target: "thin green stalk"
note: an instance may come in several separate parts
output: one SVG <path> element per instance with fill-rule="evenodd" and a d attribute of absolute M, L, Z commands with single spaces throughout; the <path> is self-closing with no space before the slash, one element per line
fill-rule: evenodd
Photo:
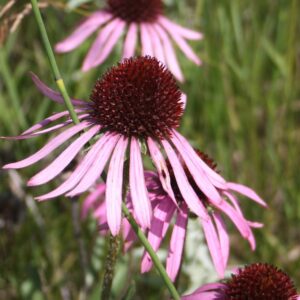
<path fill-rule="evenodd" d="M 66 106 L 74 123 L 77 124 L 79 123 L 79 120 L 76 113 L 75 114 L 74 108 L 71 102 L 70 96 L 68 94 L 66 89 L 65 84 L 62 78 L 56 62 L 54 54 L 50 43 L 44 23 L 38 5 L 37 0 L 31 0 L 32 7 L 41 35 L 42 39 L 49 61 L 57 86 L 63 97 Z"/>
<path fill-rule="evenodd" d="M 5 47 L 0 45 L 0 68 L 2 76 L 4 81 L 10 98 L 19 124 L 20 124 L 21 128 L 24 129 L 28 127 L 27 121 L 26 120 L 22 111 L 21 102 L 18 94 L 16 85 L 11 71 L 8 63 L 7 62 L 7 58 L 6 53 L 4 48 Z"/>
<path fill-rule="evenodd" d="M 49 41 L 46 29 L 36 0 L 31 0 L 33 11 L 35 15 L 37 22 L 47 54 L 55 79 L 57 85 L 63 97 L 68 110 L 74 123 L 78 125 L 79 121 L 66 89 L 63 79 L 61 77 L 52 49 L 51 45 Z M 146 237 L 132 216 L 124 203 L 122 203 L 122 210 L 125 216 L 128 220 L 136 234 L 138 238 L 141 242 L 149 254 L 155 266 L 162 277 L 174 300 L 180 300 L 180 297 L 177 291 L 164 268 L 155 252 L 148 241 Z"/>
<path fill-rule="evenodd" d="M 122 210 L 125 216 L 131 225 L 136 234 L 138 238 L 145 248 L 149 254 L 154 264 L 164 281 L 172 296 L 174 300 L 180 300 L 180 296 L 177 291 L 175 287 L 169 277 L 166 271 L 155 252 L 152 247 L 148 241 L 147 237 L 144 234 L 130 213 L 124 202 L 122 204 Z"/>

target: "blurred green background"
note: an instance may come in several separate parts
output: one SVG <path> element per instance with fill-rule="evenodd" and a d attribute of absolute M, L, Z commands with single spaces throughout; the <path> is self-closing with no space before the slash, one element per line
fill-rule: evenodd
<path fill-rule="evenodd" d="M 165 4 L 165 12 L 168 17 L 184 26 L 196 29 L 204 33 L 204 41 L 191 43 L 203 61 L 201 69 L 190 63 L 178 50 L 178 56 L 186 78 L 181 90 L 188 94 L 188 103 L 180 131 L 195 145 L 215 159 L 222 174 L 227 179 L 245 184 L 255 189 L 270 206 L 266 211 L 245 199 L 241 201 L 247 218 L 265 223 L 263 230 L 256 230 L 257 250 L 253 253 L 230 224 L 231 246 L 230 266 L 254 262 L 267 262 L 277 265 L 291 275 L 297 287 L 300 286 L 300 177 L 299 173 L 300 157 L 300 2 L 296 0 L 266 0 L 254 1 L 224 0 L 167 0 Z M 72 220 L 78 219 L 79 207 L 68 199 L 58 199 L 44 203 L 36 203 L 32 198 L 51 188 L 26 188 L 26 181 L 41 168 L 32 167 L 16 172 L 0 171 L 0 299 L 99 299 L 103 266 L 107 249 L 106 241 L 98 235 L 95 222 L 90 219 L 81 223 L 81 233 L 78 239 L 78 229 Z M 36 73 L 46 82 L 54 88 L 53 80 L 33 15 L 29 13 L 15 32 L 4 38 L 4 16 L 0 20 L 1 27 L 0 34 L 0 121 L 1 136 L 16 135 L 27 126 L 62 108 L 38 94 L 28 75 L 29 70 Z M 113 289 L 114 299 L 138 299 L 167 299 L 168 295 L 156 271 L 140 276 L 139 271 L 141 248 L 132 253 L 119 258 Z M 84 56 L 93 39 L 89 39 L 84 45 L 70 54 L 57 56 L 58 63 L 71 95 L 87 99 L 95 81 L 108 67 L 117 62 L 121 51 L 121 42 L 102 67 L 83 74 L 79 71 Z M 104 1 L 88 2 L 74 10 L 67 9 L 67 3 L 51 2 L 43 12 L 50 39 L 54 43 L 65 37 L 86 12 L 93 11 L 97 6 L 102 7 Z M 0 160 L 1 165 L 28 156 L 44 144 L 48 137 L 43 136 L 27 141 L 1 141 Z M 191 275 L 183 269 L 178 285 L 179 292 L 191 287 L 191 281 L 201 283 L 205 275 L 200 263 Z M 20 13 L 28 2 L 20 0 L 11 10 L 12 15 Z M 201 252 L 196 247 L 193 252 L 196 257 Z M 77 6 L 80 2 L 72 0 L 70 5 Z M 187 258 L 183 265 L 192 263 Z M 212 268 L 211 279 L 216 277 Z M 8 2 L 0 0 L 0 6 Z"/>

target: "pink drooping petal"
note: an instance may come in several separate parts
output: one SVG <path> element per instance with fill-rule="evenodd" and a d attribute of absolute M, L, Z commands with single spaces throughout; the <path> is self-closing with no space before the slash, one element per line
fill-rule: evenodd
<path fill-rule="evenodd" d="M 236 212 L 237 212 L 243 221 L 244 219 L 249 227 L 249 234 L 247 238 L 251 246 L 251 247 L 253 251 L 256 247 L 256 243 L 251 227 L 255 228 L 259 228 L 263 227 L 263 224 L 255 222 L 251 222 L 247 220 L 246 220 L 240 207 L 239 202 L 234 195 L 229 192 L 225 192 L 225 190 L 223 193 L 229 200 L 232 204 Z"/>
<path fill-rule="evenodd" d="M 143 168 L 140 145 L 138 141 L 134 136 L 131 140 L 130 151 L 130 166 L 129 175 L 130 185 L 130 189 L 134 211 L 136 215 L 138 221 L 142 228 L 150 228 L 152 211 L 145 183 Z"/>
<path fill-rule="evenodd" d="M 198 155 L 188 141 L 180 134 L 175 130 L 172 131 L 172 132 L 174 136 L 175 137 L 180 141 L 185 150 L 188 155 L 194 162 L 199 169 L 203 169 L 207 175 L 209 180 L 211 181 L 214 186 L 220 189 L 227 190 L 227 184 L 223 177 L 221 176 L 207 165 Z"/>
<path fill-rule="evenodd" d="M 176 206 L 177 206 L 177 204 L 174 193 L 171 186 L 171 181 L 169 172 L 164 158 L 160 150 L 153 139 L 152 138 L 148 138 L 147 142 L 150 154 L 154 164 L 158 172 L 159 178 L 161 182 L 163 188 L 169 196 L 173 201 Z"/>
<path fill-rule="evenodd" d="M 214 291 L 207 291 L 209 292 L 204 292 L 194 293 L 189 295 L 183 296 L 182 295 L 181 300 L 214 300 L 218 299 L 219 300 L 223 300 L 223 298 L 219 298 L 219 293 Z"/>
<path fill-rule="evenodd" d="M 227 185 L 229 189 L 239 193 L 251 199 L 261 205 L 265 207 L 267 207 L 267 204 L 250 188 L 241 184 L 234 183 L 232 182 L 228 182 Z"/>
<path fill-rule="evenodd" d="M 182 93 L 181 98 L 181 102 L 183 106 L 183 110 L 187 109 L 186 108 L 187 99 L 187 95 L 184 93 Z"/>
<path fill-rule="evenodd" d="M 226 269 L 229 256 L 229 252 L 230 244 L 229 236 L 227 232 L 226 226 L 220 214 L 218 213 L 213 213 L 213 218 L 216 225 L 216 227 L 218 234 L 221 248 L 223 259 L 224 265 L 224 269 Z"/>
<path fill-rule="evenodd" d="M 112 235 L 116 236 L 119 232 L 121 227 L 122 211 L 122 197 L 123 175 L 124 157 L 128 142 L 128 138 L 121 137 L 118 142 L 112 156 L 109 167 L 108 174 L 106 182 L 107 186 L 106 193 L 106 205 L 107 219 L 108 225 L 111 231 Z"/>
<path fill-rule="evenodd" d="M 184 81 L 184 77 L 183 75 L 177 59 L 175 51 L 169 38 L 165 31 L 159 26 L 155 24 L 153 26 L 160 38 L 161 39 L 164 50 L 167 65 L 170 70 L 179 81 L 182 82 Z"/>
<path fill-rule="evenodd" d="M 166 201 L 162 201 L 154 208 L 153 217 L 151 223 L 151 227 L 148 234 L 148 240 L 152 247 L 154 251 L 158 250 L 161 244 L 161 243 L 165 236 L 169 226 L 172 217 L 176 208 L 170 199 Z M 145 251 L 142 259 L 141 268 L 141 273 L 148 272 L 152 267 L 152 260 L 149 254 Z"/>
<path fill-rule="evenodd" d="M 102 224 L 107 223 L 106 205 L 105 201 L 103 201 L 102 200 L 104 200 L 105 194 L 100 196 L 104 196 L 103 199 L 101 199 L 101 201 L 96 209 L 94 210 L 93 217 L 99 221 L 100 218 Z M 109 230 L 108 226 L 107 224 L 107 227 Z"/>
<path fill-rule="evenodd" d="M 33 138 L 38 136 L 46 134 L 57 130 L 67 126 L 74 122 L 73 121 L 69 119 L 69 120 L 47 128 L 42 130 L 39 130 L 29 134 L 22 134 L 18 136 L 0 137 L 0 139 L 13 140 L 21 140 Z M 80 120 L 87 119 L 88 116 L 89 118 L 89 114 L 81 114 L 83 115 L 78 115 L 78 119 Z"/>
<path fill-rule="evenodd" d="M 196 290 L 194 293 L 204 292 L 213 291 L 220 291 L 227 287 L 222 283 L 207 283 L 209 284 L 205 284 Z"/>
<path fill-rule="evenodd" d="M 61 195 L 69 191 L 76 186 L 86 173 L 89 170 L 96 160 L 99 152 L 106 144 L 110 140 L 111 134 L 107 132 L 91 147 L 91 148 L 76 168 L 71 174 L 68 179 L 55 189 L 47 194 L 35 198 L 41 201 L 56 197 Z"/>
<path fill-rule="evenodd" d="M 63 104 L 64 104 L 64 100 L 62 96 L 59 92 L 55 91 L 54 90 L 50 88 L 38 78 L 38 76 L 31 72 L 30 74 L 33 81 L 36 86 L 41 93 L 45 96 L 58 103 Z M 72 104 L 76 106 L 86 106 L 88 105 L 87 102 L 83 101 L 84 100 L 71 99 Z"/>
<path fill-rule="evenodd" d="M 2 167 L 5 169 L 17 169 L 26 167 L 33 164 L 47 156 L 50 153 L 70 138 L 76 134 L 91 125 L 87 122 L 83 122 L 70 128 L 66 130 L 54 138 L 38 151 L 34 154 L 25 159 L 22 160 L 18 162 L 8 164 Z"/>
<path fill-rule="evenodd" d="M 219 276 L 222 278 L 224 277 L 225 268 L 224 267 L 224 262 L 220 243 L 217 232 L 211 219 L 210 217 L 207 221 L 201 221 L 202 226 L 204 231 L 204 233 L 207 243 L 212 259 L 214 265 Z"/>
<path fill-rule="evenodd" d="M 201 65 L 202 62 L 185 40 L 185 39 L 181 36 L 175 31 L 168 27 L 165 27 L 165 29 L 168 32 L 179 47 L 186 56 L 186 57 L 197 65 Z"/>
<path fill-rule="evenodd" d="M 123 53 L 123 59 L 125 58 L 129 58 L 133 56 L 134 56 L 136 44 L 137 42 L 137 26 L 135 23 L 131 23 L 129 26 L 129 28 L 124 42 Z"/>
<path fill-rule="evenodd" d="M 264 227 L 264 224 L 262 223 L 250 221 L 247 220 L 248 225 L 253 228 L 260 228 Z"/>
<path fill-rule="evenodd" d="M 101 201 L 103 202 L 100 202 L 97 208 L 94 212 L 93 214 L 93 218 L 97 220 L 98 224 L 98 228 L 99 232 L 100 235 L 105 236 L 109 233 L 109 228 L 107 223 L 106 212 L 106 206 L 105 201 Z"/>
<path fill-rule="evenodd" d="M 86 197 L 83 203 L 81 211 L 81 218 L 84 219 L 87 217 L 88 213 L 91 209 L 94 209 L 94 205 L 99 199 L 99 197 L 103 195 L 105 191 L 106 187 L 107 186 L 103 183 L 101 183 L 97 185 L 94 191 L 89 194 L 88 197 Z"/>
<path fill-rule="evenodd" d="M 28 183 L 29 186 L 35 186 L 43 184 L 48 182 L 54 178 L 63 171 L 66 166 L 70 163 L 82 148 L 99 130 L 100 125 L 96 125 L 91 128 L 86 132 L 84 133 L 78 138 L 66 149 L 49 165 L 29 180 Z"/>
<path fill-rule="evenodd" d="M 64 40 L 56 44 L 55 49 L 56 52 L 61 52 L 59 53 L 67 52 L 71 51 L 76 48 L 81 44 L 93 33 L 103 24 L 107 22 L 108 20 L 112 18 L 112 15 L 106 12 L 102 11 L 97 11 L 90 16 L 86 18 L 87 19 L 78 26 L 76 28 L 70 36 L 69 36 Z"/>
<path fill-rule="evenodd" d="M 87 71 L 93 67 L 95 62 L 101 54 L 101 52 L 103 48 L 103 46 L 106 42 L 111 34 L 117 27 L 120 21 L 119 19 L 115 19 L 111 21 L 99 32 L 99 33 L 96 39 L 92 45 L 89 51 L 84 60 L 82 68 L 82 71 Z"/>
<path fill-rule="evenodd" d="M 181 210 L 178 210 L 178 215 L 173 230 L 171 238 L 169 250 L 167 259 L 166 264 L 166 270 L 171 280 L 175 282 L 177 275 L 180 268 L 184 246 L 185 241 L 187 224 L 188 220 L 188 208 L 186 205 L 182 205 Z"/>
<path fill-rule="evenodd" d="M 178 186 L 181 194 L 190 209 L 198 216 L 203 219 L 208 219 L 208 215 L 206 210 L 201 201 L 189 183 L 183 168 L 175 152 L 170 145 L 166 140 L 162 140 L 162 143 L 166 152 L 168 158 L 172 167 L 176 180 Z"/>
<path fill-rule="evenodd" d="M 244 217 L 244 216 L 242 211 L 240 207 L 239 201 L 238 200 L 234 195 L 229 192 L 225 192 L 225 190 L 223 193 L 229 200 L 235 209 L 240 215 L 243 219 Z M 262 223 L 254 222 L 250 222 L 252 221 L 247 220 L 248 225 L 251 227 L 256 228 L 260 228 L 264 226 Z"/>
<path fill-rule="evenodd" d="M 91 166 L 87 171 L 80 181 L 78 185 L 67 194 L 68 197 L 73 197 L 76 195 L 83 193 L 89 189 L 95 182 L 100 176 L 105 166 L 108 161 L 111 154 L 116 144 L 120 137 L 119 133 L 118 135 L 111 135 L 106 144 L 99 150 L 94 162 Z"/>
<path fill-rule="evenodd" d="M 240 215 L 240 216 L 244 217 L 243 213 L 240 207 L 239 201 L 238 200 L 232 193 L 225 191 L 223 193 L 224 197 L 225 196 L 229 199 L 235 209 Z"/>
<path fill-rule="evenodd" d="M 58 124 L 47 128 L 47 129 L 37 131 L 33 133 L 29 134 L 23 134 L 18 136 L 6 137 L 0 137 L 1 139 L 16 140 L 21 140 L 33 138 L 38 136 L 46 134 L 57 130 L 67 126 L 73 123 L 73 121 L 72 120 L 68 120 L 66 121 Z"/>
<path fill-rule="evenodd" d="M 163 46 L 159 36 L 155 30 L 151 25 L 148 25 L 147 27 L 150 38 L 152 42 L 153 47 L 154 55 L 158 60 L 164 64 L 166 63 L 165 56 Z"/>
<path fill-rule="evenodd" d="M 167 31 L 168 29 L 175 32 L 180 35 L 184 38 L 191 40 L 200 40 L 203 38 L 203 34 L 199 32 L 197 32 L 181 26 L 180 25 L 175 23 L 163 16 L 160 16 L 159 18 L 159 22 Z"/>
<path fill-rule="evenodd" d="M 120 20 L 119 23 L 114 29 L 110 36 L 105 43 L 102 48 L 99 56 L 95 60 L 93 64 L 93 67 L 95 67 L 103 62 L 109 55 L 112 51 L 113 48 L 116 44 L 123 33 L 124 31 L 125 26 L 125 22 L 124 22 Z"/>
<path fill-rule="evenodd" d="M 242 236 L 249 241 L 251 248 L 253 249 L 255 248 L 255 244 L 254 244 L 251 236 L 252 234 L 251 228 L 250 228 L 246 219 L 242 216 L 229 204 L 225 201 L 224 201 L 219 205 L 215 205 L 218 209 L 226 214 L 234 224 Z"/>
<path fill-rule="evenodd" d="M 187 151 L 186 152 L 186 147 L 183 147 L 181 143 L 176 137 L 174 134 L 171 138 L 171 139 L 176 148 L 180 154 L 184 162 L 192 176 L 195 182 L 199 188 L 207 197 L 213 204 L 217 203 L 221 203 L 223 200 L 221 197 L 220 193 L 218 191 L 215 187 L 209 180 L 203 169 L 191 155 L 190 157 Z"/>
<path fill-rule="evenodd" d="M 140 30 L 142 49 L 142 55 L 144 56 L 148 55 L 152 56 L 154 55 L 153 46 L 151 42 L 151 38 L 149 33 L 147 25 L 142 23 L 140 26 Z"/>
<path fill-rule="evenodd" d="M 247 239 L 250 245 L 252 251 L 254 251 L 256 248 L 256 241 L 253 233 L 250 226 L 249 222 L 247 220 L 247 223 L 250 229 L 250 231 L 249 235 Z"/>
<path fill-rule="evenodd" d="M 216 300 L 216 299 L 220 300 L 225 299 L 223 296 L 223 291 L 224 291 L 226 287 L 224 284 L 220 283 L 210 283 L 202 286 L 194 292 L 192 294 L 184 296 L 181 297 L 181 300 Z"/>
<path fill-rule="evenodd" d="M 249 234 L 250 229 L 247 223 L 245 218 L 228 203 L 225 201 L 224 201 L 220 204 L 214 206 L 217 208 L 221 211 L 226 214 L 235 225 L 240 232 L 243 237 L 246 238 L 250 235 Z"/>
<path fill-rule="evenodd" d="M 65 116 L 69 116 L 69 111 L 65 111 L 57 113 L 56 113 L 50 116 L 43 120 L 32 126 L 22 133 L 22 135 L 27 135 L 33 133 L 33 132 L 42 128 L 55 121 L 56 121 Z"/>

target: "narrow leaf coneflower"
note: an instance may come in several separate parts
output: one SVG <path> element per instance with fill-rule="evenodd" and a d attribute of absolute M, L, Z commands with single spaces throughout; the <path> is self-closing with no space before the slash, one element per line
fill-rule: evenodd
<path fill-rule="evenodd" d="M 243 299 L 248 300 L 252 299 L 273 300 L 273 299 L 280 300 L 299 300 L 300 296 L 297 292 L 295 285 L 289 276 L 278 268 L 266 263 L 255 263 L 238 269 L 231 277 L 231 279 L 227 280 L 223 283 L 212 283 L 204 285 L 191 294 L 182 297 L 181 300 L 199 300 L 203 299 L 210 300 L 228 300 Z"/>
<path fill-rule="evenodd" d="M 185 40 L 201 40 L 202 34 L 192 30 L 183 27 L 167 19 L 163 14 L 163 5 L 162 0 L 107 0 L 105 9 L 96 12 L 92 14 L 76 28 L 72 34 L 64 40 L 56 45 L 55 51 L 62 53 L 71 51 L 79 46 L 92 34 L 99 29 L 98 35 L 83 62 L 82 70 L 86 71 L 101 64 L 109 55 L 122 35 L 126 32 L 123 48 L 123 58 L 127 58 L 134 56 L 140 39 L 141 43 L 141 55 L 147 55 L 154 56 L 167 65 L 176 78 L 180 81 L 184 80 L 182 72 L 176 57 L 175 51 L 172 44 L 171 37 L 188 59 L 198 65 L 202 64 L 200 60 Z"/>

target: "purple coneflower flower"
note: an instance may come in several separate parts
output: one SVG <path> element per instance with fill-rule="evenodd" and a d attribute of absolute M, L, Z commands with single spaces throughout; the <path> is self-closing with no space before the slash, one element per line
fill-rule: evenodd
<path fill-rule="evenodd" d="M 144 175 L 149 197 L 153 211 L 153 217 L 151 221 L 151 226 L 147 233 L 149 242 L 155 251 L 159 249 L 162 242 L 165 237 L 173 219 L 175 219 L 171 237 L 166 265 L 166 269 L 171 280 L 175 281 L 177 275 L 181 264 L 189 214 L 194 214 L 188 207 L 182 196 L 177 184 L 176 179 L 172 170 L 168 163 L 167 164 L 171 182 L 171 186 L 175 194 L 175 203 L 166 192 L 162 185 L 157 173 L 149 171 L 145 171 Z M 219 205 L 212 204 L 207 196 L 199 189 L 189 171 L 185 170 L 190 185 L 198 195 L 198 201 L 203 203 L 208 213 L 209 218 L 206 221 L 200 218 L 200 222 L 203 228 L 205 237 L 216 269 L 222 278 L 227 265 L 229 250 L 229 237 L 221 213 L 227 215 L 234 223 L 244 238 L 248 240 L 253 250 L 255 247 L 255 240 L 252 232 L 251 227 L 258 228 L 263 224 L 251 222 L 245 219 L 240 208 L 239 203 L 234 194 L 237 189 L 231 190 L 231 186 L 239 187 L 238 190 L 260 204 L 265 206 L 265 204 L 254 191 L 246 187 L 232 183 L 227 183 L 228 187 L 227 190 L 220 190 L 223 200 Z M 105 189 L 105 184 L 100 184 L 85 200 L 83 206 L 83 215 L 86 216 L 88 210 L 92 210 L 94 218 L 98 219 L 99 225 L 100 233 L 105 234 L 108 229 L 106 214 L 106 206 L 104 201 Z M 126 252 L 135 240 L 135 235 L 126 219 L 123 219 L 123 231 L 124 249 Z M 141 267 L 142 273 L 149 271 L 152 266 L 152 260 L 146 251 L 143 256 Z M 217 166 L 205 155 L 198 151 L 199 157 L 213 169 Z M 131 196 L 127 195 L 127 205 L 132 208 Z"/>
<path fill-rule="evenodd" d="M 134 211 L 140 226 L 145 228 L 150 227 L 152 212 L 143 174 L 142 151 L 142 142 L 147 145 L 154 163 L 161 177 L 165 189 L 172 195 L 168 174 L 162 152 L 161 145 L 166 149 L 170 161 L 177 161 L 177 156 L 171 144 L 171 140 L 180 122 L 185 103 L 185 96 L 181 93 L 173 76 L 157 59 L 149 57 L 139 57 L 135 59 L 127 59 L 109 71 L 100 79 L 96 83 L 88 102 L 74 99 L 73 103 L 79 116 L 80 123 L 76 125 L 72 124 L 67 111 L 56 113 L 27 130 L 15 139 L 26 139 L 62 128 L 66 129 L 54 138 L 35 154 L 21 161 L 4 166 L 5 169 L 17 169 L 31 165 L 39 161 L 80 132 L 84 132 L 81 136 L 76 138 L 52 163 L 29 180 L 28 185 L 35 186 L 47 183 L 61 173 L 71 162 L 85 145 L 98 135 L 95 142 L 66 181 L 53 191 L 36 199 L 44 200 L 63 195 L 72 197 L 85 192 L 98 180 L 106 165 L 110 161 L 108 170 L 106 194 L 107 216 L 110 231 L 114 234 L 119 233 L 121 222 L 121 210 L 123 175 L 123 167 L 127 149 L 130 160 L 129 169 L 129 183 Z M 33 80 L 42 93 L 55 101 L 63 103 L 62 96 L 45 85 L 34 75 Z M 184 194 L 187 202 L 194 208 L 198 215 L 207 218 L 207 213 L 200 203 L 191 197 L 188 190 Z M 200 176 L 204 178 L 203 183 L 207 182 L 205 189 L 209 196 L 219 199 L 219 194 L 202 170 L 199 170 Z M 43 129 L 47 125 L 64 118 L 68 119 L 51 127 Z M 187 183 L 182 182 L 182 188 L 186 189 Z M 189 144 L 182 136 L 182 143 Z M 183 169 L 180 176 L 185 176 Z M 184 149 L 185 145 L 179 146 Z"/>
<path fill-rule="evenodd" d="M 83 63 L 82 70 L 86 71 L 101 64 L 108 56 L 124 32 L 126 32 L 123 49 L 123 58 L 128 58 L 134 56 L 140 35 L 141 47 L 141 54 L 153 56 L 157 57 L 161 62 L 165 63 L 174 75 L 180 81 L 184 80 L 170 37 L 172 38 L 186 56 L 186 57 L 198 65 L 202 64 L 200 60 L 185 40 L 198 40 L 202 38 L 202 34 L 180 26 L 163 16 L 163 7 L 162 0 L 106 0 L 107 8 L 94 13 L 78 26 L 72 34 L 63 41 L 57 44 L 55 48 L 57 52 L 70 52 L 81 44 L 92 34 L 97 30 L 100 29 L 97 37 L 90 49 Z"/>
<path fill-rule="evenodd" d="M 223 283 L 213 283 L 204 285 L 191 294 L 180 298 L 183 300 L 223 300 L 246 299 L 263 299 L 294 300 L 299 300 L 300 296 L 297 292 L 293 282 L 287 274 L 272 265 L 261 263 L 256 263 L 237 270 L 230 279 Z"/>

